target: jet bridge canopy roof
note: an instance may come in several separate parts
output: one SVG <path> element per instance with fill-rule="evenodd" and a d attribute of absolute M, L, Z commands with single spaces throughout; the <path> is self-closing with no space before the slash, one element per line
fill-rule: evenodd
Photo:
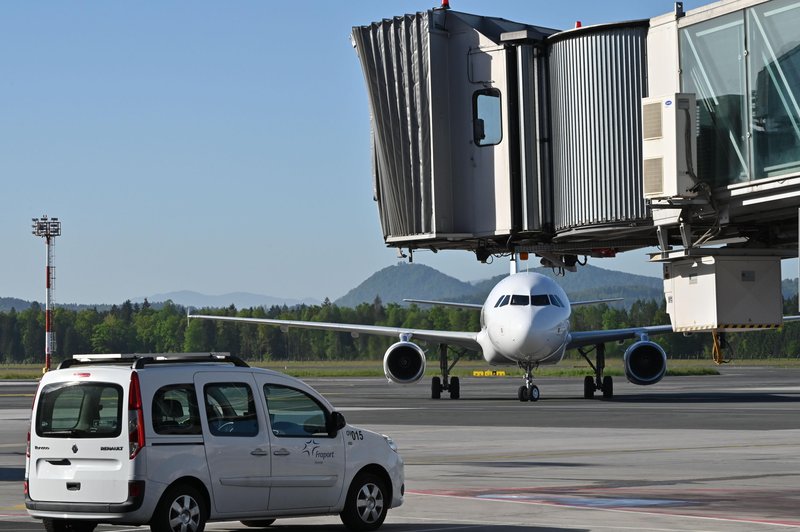
<path fill-rule="evenodd" d="M 385 242 L 392 247 L 473 250 L 481 260 L 496 252 L 525 251 L 601 256 L 645 246 L 672 246 L 735 238 L 763 248 L 797 246 L 797 210 L 800 205 L 800 67 L 800 14 L 797 0 L 723 0 L 685 13 L 677 5 L 675 12 L 647 20 L 629 21 L 560 31 L 535 25 L 441 9 L 400 16 L 353 28 L 353 39 L 366 81 L 373 136 L 373 189 Z M 668 102 L 684 92 L 692 97 L 693 126 L 677 130 L 664 144 L 687 163 L 691 177 L 654 172 L 653 160 L 648 160 L 647 173 L 695 186 L 678 188 L 680 197 L 655 198 L 644 186 L 642 100 Z"/>

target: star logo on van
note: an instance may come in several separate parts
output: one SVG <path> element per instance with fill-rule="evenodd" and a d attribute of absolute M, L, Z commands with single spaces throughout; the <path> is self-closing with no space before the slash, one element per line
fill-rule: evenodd
<path fill-rule="evenodd" d="M 319 443 L 312 439 L 305 443 L 302 452 L 308 456 L 313 457 L 315 453 L 319 446 Z"/>

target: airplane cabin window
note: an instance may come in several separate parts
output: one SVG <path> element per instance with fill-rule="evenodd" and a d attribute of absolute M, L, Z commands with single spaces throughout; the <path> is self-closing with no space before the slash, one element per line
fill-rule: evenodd
<path fill-rule="evenodd" d="M 518 306 L 526 306 L 530 305 L 530 297 L 526 295 L 511 295 L 511 305 Z"/>
<path fill-rule="evenodd" d="M 549 296 L 551 303 L 552 304 L 558 307 L 560 307 L 564 308 L 565 306 L 560 299 L 556 295 L 552 294 L 549 295 Z"/>
<path fill-rule="evenodd" d="M 531 304 L 534 306 L 546 306 L 550 305 L 550 301 L 547 295 L 531 295 Z"/>

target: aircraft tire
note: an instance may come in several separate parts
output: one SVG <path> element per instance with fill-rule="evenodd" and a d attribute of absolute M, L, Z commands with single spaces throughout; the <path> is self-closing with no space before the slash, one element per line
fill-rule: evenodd
<path fill-rule="evenodd" d="M 594 396 L 595 386 L 593 378 L 590 376 L 585 376 L 584 381 L 584 399 L 592 399 Z"/>
<path fill-rule="evenodd" d="M 604 376 L 602 383 L 602 391 L 604 399 L 609 399 L 613 398 L 613 380 L 611 376 Z"/>
<path fill-rule="evenodd" d="M 433 377 L 431 384 L 431 399 L 441 399 L 441 381 L 440 377 Z"/>
<path fill-rule="evenodd" d="M 519 401 L 523 402 L 527 402 L 529 398 L 528 395 L 528 391 L 526 387 L 525 386 L 521 386 L 518 390 L 518 397 Z"/>
<path fill-rule="evenodd" d="M 530 390 L 529 395 L 529 399 L 531 402 L 535 402 L 539 400 L 540 396 L 540 391 L 538 387 L 539 386 L 533 385 Z"/>
<path fill-rule="evenodd" d="M 452 399 L 460 399 L 460 381 L 458 377 L 452 377 L 450 381 L 449 390 L 451 400 Z"/>

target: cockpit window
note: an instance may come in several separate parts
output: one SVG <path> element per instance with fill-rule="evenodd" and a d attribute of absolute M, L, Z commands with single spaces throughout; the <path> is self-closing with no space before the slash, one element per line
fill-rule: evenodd
<path fill-rule="evenodd" d="M 530 297 L 527 295 L 512 295 L 510 303 L 515 306 L 528 306 L 530 303 Z"/>
<path fill-rule="evenodd" d="M 508 295 L 504 295 L 500 297 L 495 306 L 495 308 L 504 306 L 508 304 L 510 296 Z"/>
<path fill-rule="evenodd" d="M 552 304 L 558 307 L 560 307 L 564 308 L 565 306 L 562 302 L 559 297 L 553 294 L 550 294 L 549 297 Z"/>
<path fill-rule="evenodd" d="M 547 294 L 540 295 L 531 295 L 531 304 L 534 306 L 546 306 L 550 305 L 550 301 Z"/>

